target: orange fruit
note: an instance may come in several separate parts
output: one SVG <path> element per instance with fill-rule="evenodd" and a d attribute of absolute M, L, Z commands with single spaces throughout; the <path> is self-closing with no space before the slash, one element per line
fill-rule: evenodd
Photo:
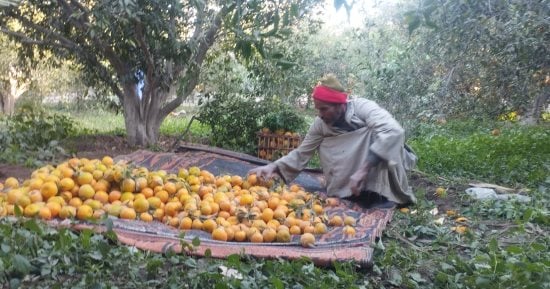
<path fill-rule="evenodd" d="M 282 229 L 277 231 L 276 240 L 278 242 L 286 243 L 291 241 L 291 237 L 290 233 L 288 229 Z"/>
<path fill-rule="evenodd" d="M 83 204 L 83 202 L 80 198 L 76 197 L 73 198 L 69 200 L 68 205 L 73 207 L 77 208 Z"/>
<path fill-rule="evenodd" d="M 120 201 L 123 203 L 127 202 L 132 201 L 135 199 L 135 195 L 131 192 L 123 192 L 121 196 Z"/>
<path fill-rule="evenodd" d="M 300 242 L 303 247 L 309 248 L 314 247 L 315 243 L 315 237 L 313 234 L 309 233 L 304 233 L 300 238 Z"/>
<path fill-rule="evenodd" d="M 108 194 L 104 191 L 96 191 L 93 198 L 98 201 L 102 203 L 103 204 L 105 204 L 109 202 L 109 194 Z"/>
<path fill-rule="evenodd" d="M 274 215 L 274 211 L 270 208 L 265 208 L 262 212 L 261 219 L 262 217 L 262 220 L 266 222 L 266 223 L 273 219 Z"/>
<path fill-rule="evenodd" d="M 85 200 L 93 198 L 95 194 L 95 190 L 93 188 L 90 184 L 85 184 L 80 186 L 78 192 L 78 196 L 83 200 Z"/>
<path fill-rule="evenodd" d="M 201 219 L 194 219 L 192 223 L 192 229 L 199 230 L 203 229 L 202 228 L 202 221 L 199 220 Z"/>
<path fill-rule="evenodd" d="M 112 216 L 119 217 L 120 214 L 122 210 L 122 206 L 119 204 L 111 204 L 107 209 L 107 213 Z"/>
<path fill-rule="evenodd" d="M 322 215 L 324 211 L 323 207 L 321 206 L 323 205 L 318 204 L 314 204 L 312 207 L 313 212 L 318 215 Z"/>
<path fill-rule="evenodd" d="M 250 194 L 244 194 L 240 196 L 240 202 L 239 200 L 240 205 L 244 205 L 243 206 L 247 205 L 251 205 L 254 201 L 254 197 Z"/>
<path fill-rule="evenodd" d="M 181 219 L 179 228 L 181 229 L 188 230 L 192 228 L 192 226 L 193 220 L 189 217 L 185 217 Z"/>
<path fill-rule="evenodd" d="M 81 205 L 77 210 L 77 218 L 81 220 L 86 220 L 92 218 L 93 214 L 93 209 L 91 206 L 87 205 Z"/>
<path fill-rule="evenodd" d="M 41 208 L 38 214 L 42 220 L 48 220 L 52 219 L 52 213 L 49 207 L 45 206 Z"/>
<path fill-rule="evenodd" d="M 201 214 L 207 216 L 212 214 L 212 208 L 209 202 L 205 201 L 207 202 L 202 201 L 200 205 L 200 210 Z"/>
<path fill-rule="evenodd" d="M 343 231 L 341 231 L 345 234 L 343 235 L 351 236 L 355 236 L 356 231 L 355 230 L 352 226 L 346 225 L 343 229 Z"/>
<path fill-rule="evenodd" d="M 40 189 L 41 192 L 44 200 L 48 200 L 49 198 L 54 196 L 57 195 L 58 191 L 57 184 L 53 182 L 49 181 L 43 184 Z"/>
<path fill-rule="evenodd" d="M 144 198 L 139 198 L 133 202 L 133 207 L 137 213 L 143 213 L 148 211 L 149 207 L 149 202 Z"/>
<path fill-rule="evenodd" d="M 75 183 L 73 179 L 69 177 L 65 177 L 60 180 L 60 186 L 61 190 L 66 191 L 71 191 L 75 185 Z"/>
<path fill-rule="evenodd" d="M 132 208 L 127 207 L 123 207 L 120 213 L 119 217 L 123 219 L 129 219 L 131 220 L 136 219 L 136 211 Z"/>
<path fill-rule="evenodd" d="M 356 225 L 356 221 L 355 218 L 354 218 L 350 216 L 345 216 L 344 221 L 343 220 L 344 224 L 344 225 L 349 226 L 354 226 Z"/>
<path fill-rule="evenodd" d="M 258 231 L 254 232 L 249 238 L 251 243 L 263 243 L 263 235 Z"/>
<path fill-rule="evenodd" d="M 104 179 L 99 179 L 94 185 L 93 183 L 93 187 L 96 192 L 99 191 L 105 191 L 105 192 L 109 191 L 111 186 L 109 182 L 108 181 Z"/>
<path fill-rule="evenodd" d="M 61 211 L 62 205 L 57 202 L 48 202 L 47 201 L 46 206 L 50 211 L 51 217 L 54 218 L 58 216 L 60 211 Z"/>
<path fill-rule="evenodd" d="M 332 226 L 342 226 L 344 223 L 342 217 L 337 215 L 334 215 L 329 221 L 329 225 Z"/>
<path fill-rule="evenodd" d="M 173 217 L 174 216 L 176 216 L 181 208 L 181 204 L 178 202 L 168 202 L 164 207 L 165 215 Z"/>
<path fill-rule="evenodd" d="M 243 242 L 245 241 L 247 237 L 246 232 L 242 230 L 237 230 L 239 231 L 234 232 L 234 240 L 238 242 Z"/>
<path fill-rule="evenodd" d="M 258 184 L 258 179 L 256 174 L 251 174 L 247 176 L 247 182 L 251 185 L 249 186 L 254 186 Z"/>
<path fill-rule="evenodd" d="M 323 234 L 327 232 L 327 226 L 323 223 L 316 223 L 314 227 L 314 234 Z"/>
<path fill-rule="evenodd" d="M 62 219 L 72 218 L 72 217 L 76 216 L 76 208 L 71 206 L 70 206 L 67 205 L 62 207 L 59 213 L 59 217 Z"/>
<path fill-rule="evenodd" d="M 160 208 L 158 208 L 154 210 L 153 215 L 154 219 L 157 220 L 161 220 L 164 216 L 164 209 Z"/>
<path fill-rule="evenodd" d="M 174 195 L 176 193 L 177 189 L 176 184 L 173 182 L 172 182 L 169 181 L 164 184 L 163 189 L 168 192 L 169 195 Z"/>
<path fill-rule="evenodd" d="M 88 172 L 82 171 L 84 172 L 79 172 L 77 176 L 77 184 L 80 185 L 91 184 L 93 179 L 93 175 L 89 172 Z"/>
<path fill-rule="evenodd" d="M 220 241 L 227 241 L 228 239 L 228 235 L 226 231 L 223 227 L 216 227 L 212 232 L 212 239 Z"/>
<path fill-rule="evenodd" d="M 155 193 L 155 197 L 159 198 L 162 203 L 166 203 L 169 199 L 169 195 L 167 191 L 163 190 L 161 190 Z"/>
<path fill-rule="evenodd" d="M 4 187 L 14 189 L 19 187 L 19 182 L 16 178 L 12 177 L 8 177 L 4 182 Z"/>
<path fill-rule="evenodd" d="M 274 213 L 273 218 L 281 221 L 282 220 L 286 219 L 286 213 L 283 209 L 279 208 L 278 208 L 274 210 Z"/>
<path fill-rule="evenodd" d="M 276 240 L 276 236 L 277 234 L 276 230 L 270 227 L 268 227 L 264 229 L 262 233 L 264 243 L 265 242 L 272 242 Z"/>
<path fill-rule="evenodd" d="M 121 196 L 121 192 L 117 190 L 112 190 L 114 191 L 109 192 L 109 202 L 112 203 L 115 201 L 120 200 Z"/>
<path fill-rule="evenodd" d="M 243 178 L 241 176 L 237 175 L 233 175 L 232 177 L 231 175 L 231 180 L 230 182 L 232 186 L 241 186 L 243 182 Z"/>
<path fill-rule="evenodd" d="M 109 167 L 113 165 L 114 164 L 114 160 L 109 156 L 104 156 L 101 161 L 105 166 Z"/>
<path fill-rule="evenodd" d="M 292 225 L 294 226 L 291 226 L 289 230 L 290 234 L 295 235 L 300 235 L 302 232 L 301 228 L 297 225 Z"/>
<path fill-rule="evenodd" d="M 277 197 L 271 197 L 268 201 L 268 207 L 273 210 L 274 210 L 278 207 L 280 203 L 280 199 Z"/>
<path fill-rule="evenodd" d="M 325 201 L 326 205 L 331 207 L 338 206 L 340 202 L 338 198 L 327 198 Z"/>
<path fill-rule="evenodd" d="M 30 191 L 28 194 L 29 197 L 31 202 L 34 203 L 42 202 L 43 201 L 43 197 L 40 191 L 35 189 L 35 190 Z"/>
<path fill-rule="evenodd" d="M 28 185 L 31 190 L 39 190 L 44 182 L 45 181 L 40 178 L 32 178 L 29 182 L 29 184 Z"/>
<path fill-rule="evenodd" d="M 24 208 L 23 215 L 27 217 L 32 217 L 36 216 L 39 212 L 40 210 L 40 206 L 37 204 L 30 204 L 25 207 Z"/>
<path fill-rule="evenodd" d="M 122 182 L 121 186 L 120 188 L 123 193 L 126 192 L 134 193 L 136 190 L 136 183 L 134 179 L 129 178 L 125 178 Z"/>
<path fill-rule="evenodd" d="M 202 230 L 203 230 L 207 232 L 212 233 L 215 228 L 217 228 L 217 224 L 214 220 L 210 219 L 208 219 L 204 221 L 202 225 Z"/>

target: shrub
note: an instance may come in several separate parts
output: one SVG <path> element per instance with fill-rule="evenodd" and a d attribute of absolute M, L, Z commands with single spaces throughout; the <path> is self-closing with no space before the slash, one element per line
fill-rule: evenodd
<path fill-rule="evenodd" d="M 473 132 L 465 133 L 473 123 L 462 124 L 458 122 L 436 128 L 430 133 L 419 130 L 410 143 L 420 157 L 419 168 L 427 172 L 449 176 L 470 178 L 514 186 L 521 185 L 536 187 L 548 181 L 547 178 L 549 166 L 548 160 L 550 155 L 550 134 L 545 126 L 525 126 L 507 123 L 500 129 L 502 133 L 496 136 L 491 134 L 491 128 L 481 124 Z"/>
<path fill-rule="evenodd" d="M 305 125 L 305 119 L 289 106 L 276 101 L 269 100 L 257 101 L 250 96 L 223 95 L 217 94 L 208 94 L 201 104 L 198 115 L 198 119 L 204 124 L 208 125 L 211 130 L 211 141 L 212 145 L 240 151 L 252 154 L 255 154 L 257 137 L 256 133 L 265 125 L 274 130 L 277 128 L 285 128 L 285 130 L 300 131 Z"/>
<path fill-rule="evenodd" d="M 58 153 L 63 152 L 62 148 L 59 144 L 60 140 L 64 139 L 73 134 L 76 130 L 72 120 L 66 116 L 55 114 L 50 114 L 39 108 L 27 106 L 21 106 L 11 118 L 5 118 L 0 126 L 0 160 L 11 163 L 23 163 L 29 166 L 35 166 L 40 165 L 45 161 L 52 161 Z"/>

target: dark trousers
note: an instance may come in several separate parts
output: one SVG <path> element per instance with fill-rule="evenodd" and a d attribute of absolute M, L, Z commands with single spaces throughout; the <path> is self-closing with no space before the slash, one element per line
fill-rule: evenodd
<path fill-rule="evenodd" d="M 375 192 L 367 191 L 362 191 L 359 196 L 352 196 L 344 198 L 345 199 L 355 203 L 362 207 L 367 209 L 372 208 L 391 208 L 396 206 L 395 202 L 390 201 L 385 197 Z"/>

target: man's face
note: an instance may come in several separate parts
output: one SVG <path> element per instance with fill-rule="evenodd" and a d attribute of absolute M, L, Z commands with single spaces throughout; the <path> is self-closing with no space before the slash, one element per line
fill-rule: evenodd
<path fill-rule="evenodd" d="M 333 125 L 337 121 L 344 117 L 346 108 L 346 104 L 339 104 L 329 103 L 314 99 L 314 104 L 315 108 L 318 112 L 318 116 L 328 125 Z"/>

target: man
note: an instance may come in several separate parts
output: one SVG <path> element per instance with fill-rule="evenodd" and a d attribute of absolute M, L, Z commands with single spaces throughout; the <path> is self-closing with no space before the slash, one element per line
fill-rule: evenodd
<path fill-rule="evenodd" d="M 279 175 L 287 183 L 295 179 L 317 150 L 326 182 L 327 195 L 331 196 L 350 199 L 367 207 L 382 207 L 396 204 L 407 204 L 417 202 L 415 197 L 408 185 L 406 171 L 414 167 L 417 159 L 413 152 L 404 144 L 404 130 L 388 111 L 378 106 L 375 102 L 361 98 L 348 100 L 345 90 L 334 75 L 326 75 L 314 89 L 312 95 L 318 114 L 302 142 L 300 146 L 284 157 L 270 164 L 250 170 L 249 174 L 255 174 L 259 177 L 266 179 Z"/>

